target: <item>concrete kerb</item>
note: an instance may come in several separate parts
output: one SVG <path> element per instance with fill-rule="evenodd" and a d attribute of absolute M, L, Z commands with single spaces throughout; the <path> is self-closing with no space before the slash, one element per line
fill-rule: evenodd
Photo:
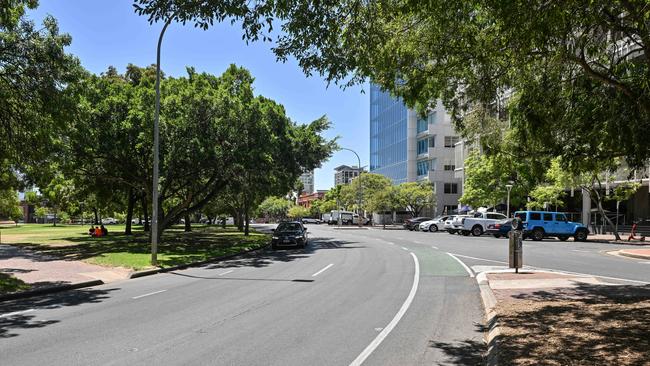
<path fill-rule="evenodd" d="M 476 275 L 481 297 L 485 311 L 485 322 L 486 332 L 485 339 L 487 346 L 487 353 L 486 362 L 488 366 L 494 366 L 498 365 L 498 344 L 500 332 L 499 326 L 498 315 L 495 308 L 496 306 L 496 298 L 492 290 L 489 285 L 486 272 L 481 272 Z"/>
<path fill-rule="evenodd" d="M 649 260 L 650 260 L 650 256 L 648 255 L 632 253 L 627 252 L 624 250 L 617 250 L 619 251 L 612 252 L 608 252 L 608 254 L 627 257 L 636 259 Z"/>
<path fill-rule="evenodd" d="M 246 254 L 248 254 L 267 249 L 271 245 L 268 243 L 258 248 L 246 250 L 241 252 L 223 256 L 211 258 L 203 261 L 196 262 L 169 267 L 159 268 L 133 272 L 129 275 L 128 279 L 136 278 L 162 273 L 185 269 L 192 267 L 196 267 L 211 263 L 227 260 Z"/>
<path fill-rule="evenodd" d="M 43 295 L 65 291 L 69 290 L 82 288 L 95 286 L 105 284 L 102 280 L 96 279 L 98 280 L 93 280 L 76 283 L 59 285 L 44 287 L 26 291 L 6 294 L 0 295 L 0 302 L 18 299 L 27 298 L 35 296 Z"/>

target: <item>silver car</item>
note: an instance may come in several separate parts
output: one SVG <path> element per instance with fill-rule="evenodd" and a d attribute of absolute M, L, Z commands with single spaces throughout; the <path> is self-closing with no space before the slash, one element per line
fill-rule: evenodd
<path fill-rule="evenodd" d="M 419 225 L 420 232 L 421 231 L 425 231 L 436 232 L 440 230 L 443 230 L 444 228 L 445 221 L 450 217 L 448 216 L 441 216 L 424 222 Z"/>

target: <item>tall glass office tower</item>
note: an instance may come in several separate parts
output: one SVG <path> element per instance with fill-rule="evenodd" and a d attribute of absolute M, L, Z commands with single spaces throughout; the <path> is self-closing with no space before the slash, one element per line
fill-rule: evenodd
<path fill-rule="evenodd" d="M 394 98 L 388 93 L 383 91 L 374 84 L 370 84 L 370 172 L 390 177 L 395 185 L 407 181 L 407 122 L 408 110 L 402 101 Z"/>

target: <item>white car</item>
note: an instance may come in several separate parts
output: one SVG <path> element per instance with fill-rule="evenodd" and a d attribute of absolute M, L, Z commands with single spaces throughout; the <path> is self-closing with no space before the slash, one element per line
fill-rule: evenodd
<path fill-rule="evenodd" d="M 321 224 L 321 220 L 320 219 L 312 218 L 303 218 L 302 221 L 303 224 L 308 224 L 306 223 L 315 224 Z"/>
<path fill-rule="evenodd" d="M 449 216 L 445 221 L 443 225 L 443 229 L 449 233 L 452 234 L 456 234 L 457 231 L 456 231 L 453 226 L 453 222 L 454 218 L 458 215 L 451 215 L 453 216 Z"/>
<path fill-rule="evenodd" d="M 425 231 L 436 232 L 440 230 L 444 229 L 444 225 L 445 221 L 450 217 L 448 216 L 441 216 L 428 221 L 423 221 L 425 222 L 420 223 L 419 228 L 420 231 Z"/>
<path fill-rule="evenodd" d="M 463 225 L 462 221 L 463 219 L 471 217 L 473 215 L 455 215 L 449 224 L 445 223 L 445 229 L 451 234 L 460 233 L 464 235 L 469 235 L 469 232 L 465 233 L 463 230 Z"/>
<path fill-rule="evenodd" d="M 108 217 L 109 218 L 105 218 L 101 219 L 101 223 L 105 225 L 108 224 L 118 224 L 118 220 L 117 219 Z"/>
<path fill-rule="evenodd" d="M 492 212 L 478 212 L 469 217 L 463 218 L 461 221 L 462 225 L 461 230 L 462 235 L 469 235 L 470 233 L 474 236 L 479 236 L 485 233 L 488 229 L 488 224 L 495 224 L 504 220 L 507 219 L 506 215 L 500 213 Z"/>

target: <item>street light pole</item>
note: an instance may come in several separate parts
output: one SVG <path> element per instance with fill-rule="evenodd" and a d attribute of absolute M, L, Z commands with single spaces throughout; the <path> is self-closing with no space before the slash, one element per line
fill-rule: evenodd
<path fill-rule="evenodd" d="M 159 206 L 158 199 L 159 169 L 159 122 L 160 100 L 160 60 L 161 46 L 164 34 L 167 28 L 175 17 L 177 13 L 173 13 L 164 25 L 159 36 L 157 47 L 156 78 L 155 88 L 156 94 L 154 120 L 154 139 L 153 164 L 152 201 L 153 207 L 152 211 L 151 244 L 151 264 L 157 267 L 158 235 L 158 218 Z"/>
<path fill-rule="evenodd" d="M 345 150 L 353 152 L 356 156 L 358 160 L 359 178 L 358 207 L 359 213 L 361 209 L 361 204 L 363 192 L 363 188 L 361 178 L 362 172 L 360 158 L 358 154 L 353 150 L 348 148 L 340 148 L 341 150 Z M 359 215 L 358 222 L 358 226 L 360 227 L 362 226 L 360 213 Z"/>
<path fill-rule="evenodd" d="M 510 208 L 510 193 L 513 186 L 512 184 L 507 184 L 506 187 L 508 192 L 507 195 L 507 215 L 506 215 L 509 219 L 510 215 L 509 216 Z"/>

